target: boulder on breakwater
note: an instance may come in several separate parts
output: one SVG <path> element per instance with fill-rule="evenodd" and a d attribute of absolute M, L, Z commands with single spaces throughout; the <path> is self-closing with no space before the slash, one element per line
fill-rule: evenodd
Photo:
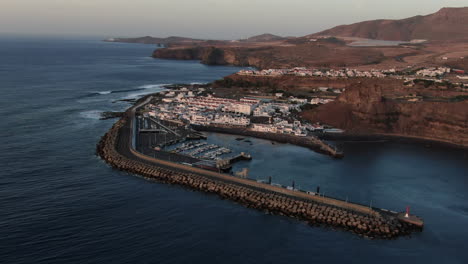
<path fill-rule="evenodd" d="M 128 157 L 128 154 L 121 154 L 118 150 L 128 146 L 121 146 L 121 143 L 126 141 L 123 134 L 128 130 L 127 118 L 123 117 L 103 136 L 97 146 L 97 154 L 105 161 L 113 167 L 119 170 L 140 175 L 149 180 L 156 180 L 161 182 L 180 185 L 203 192 L 216 194 L 223 198 L 231 200 L 248 207 L 276 214 L 297 218 L 314 225 L 322 225 L 349 231 L 365 237 L 387 239 L 409 234 L 415 230 L 413 226 L 399 221 L 394 217 L 378 213 L 372 214 L 359 213 L 347 209 L 324 204 L 279 193 L 263 190 L 255 187 L 213 178 L 188 171 L 182 171 L 148 163 L 136 157 Z"/>

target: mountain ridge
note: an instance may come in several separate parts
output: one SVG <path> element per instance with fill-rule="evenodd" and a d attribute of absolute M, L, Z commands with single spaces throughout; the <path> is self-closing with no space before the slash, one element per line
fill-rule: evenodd
<path fill-rule="evenodd" d="M 408 41 L 416 39 L 437 40 L 453 40 L 468 39 L 468 7 L 456 8 L 449 8 L 445 7 L 435 13 L 423 16 L 419 15 L 403 19 L 396 20 L 384 19 L 371 20 L 345 25 L 338 26 L 316 33 L 305 36 L 311 38 L 322 36 L 327 36 L 350 37 L 381 40 L 404 41 Z"/>
<path fill-rule="evenodd" d="M 262 42 L 277 41 L 286 39 L 286 38 L 276 35 L 268 33 L 264 33 L 264 34 L 257 35 L 250 37 L 249 38 L 240 40 L 240 41 L 249 42 Z"/>

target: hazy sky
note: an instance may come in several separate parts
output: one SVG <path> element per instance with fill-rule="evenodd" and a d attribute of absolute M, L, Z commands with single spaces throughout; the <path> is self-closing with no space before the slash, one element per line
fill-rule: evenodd
<path fill-rule="evenodd" d="M 303 0 L 0 0 L 0 33 L 63 35 L 83 35 L 107 37 L 116 36 L 140 36 L 147 35 L 167 37 L 172 35 L 218 39 L 237 39 L 267 32 L 284 36 L 301 36 L 316 32 L 340 24 L 348 24 L 365 20 L 383 18 L 396 19 L 432 13 L 443 7 L 457 7 L 468 6 L 468 0 Z"/>

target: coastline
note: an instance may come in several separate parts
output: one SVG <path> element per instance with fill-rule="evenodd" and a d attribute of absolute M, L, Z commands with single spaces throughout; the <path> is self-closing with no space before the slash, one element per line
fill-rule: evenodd
<path fill-rule="evenodd" d="M 311 136 L 303 137 L 299 137 L 285 134 L 271 133 L 260 132 L 248 130 L 244 128 L 237 128 L 217 126 L 211 126 L 191 125 L 195 130 L 202 131 L 221 133 L 234 135 L 251 137 L 269 140 L 274 141 L 280 143 L 286 143 L 308 148 L 318 153 L 330 156 L 334 158 L 343 158 L 344 154 L 330 146 L 320 140 L 314 140 Z"/>
<path fill-rule="evenodd" d="M 124 114 L 101 139 L 97 146 L 97 154 L 107 163 L 116 169 L 140 175 L 149 180 L 155 180 L 166 183 L 181 185 L 199 191 L 216 194 L 222 198 L 229 199 L 245 206 L 275 214 L 283 215 L 303 220 L 310 224 L 328 226 L 352 232 L 364 237 L 384 239 L 395 238 L 402 235 L 408 235 L 413 232 L 421 230 L 422 225 L 415 225 L 399 217 L 397 212 L 374 208 L 350 202 L 322 196 L 318 193 L 308 192 L 263 183 L 248 179 L 239 178 L 228 175 L 196 168 L 143 155 L 133 148 L 132 141 L 134 131 L 133 124 L 135 110 L 148 101 L 152 95 L 148 95 L 140 99 L 130 108 Z"/>
<path fill-rule="evenodd" d="M 312 134 L 322 140 L 339 141 L 346 140 L 359 142 L 374 141 L 386 141 L 408 143 L 412 144 L 431 145 L 443 147 L 463 150 L 468 153 L 468 145 L 460 144 L 435 138 L 424 137 L 389 133 L 355 133 L 351 132 L 337 133 L 327 133 L 320 132 Z M 335 158 L 343 158 L 344 154 L 339 152 L 336 156 L 327 151 L 322 150 L 316 145 L 304 142 L 301 142 L 289 139 L 281 139 L 280 134 L 266 133 L 251 131 L 246 131 L 245 129 L 216 127 L 196 126 L 191 125 L 194 129 L 202 131 L 222 133 L 235 135 L 255 137 L 268 140 L 276 141 L 280 143 L 288 143 L 308 148 L 322 154 L 328 155 Z M 147 97 L 156 95 L 159 93 L 154 93 L 143 96 L 132 103 L 136 104 L 145 100 Z M 171 84 L 164 87 L 168 89 L 172 89 L 182 85 L 188 86 L 192 84 Z M 202 83 L 202 87 L 206 86 Z"/>

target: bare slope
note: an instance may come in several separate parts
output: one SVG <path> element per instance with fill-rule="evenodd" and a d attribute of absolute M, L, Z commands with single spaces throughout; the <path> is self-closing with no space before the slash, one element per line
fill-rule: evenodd
<path fill-rule="evenodd" d="M 371 39 L 388 40 L 401 40 L 407 41 L 415 39 L 440 40 L 459 40 L 468 38 L 468 7 L 462 8 L 443 8 L 436 13 L 424 16 L 416 16 L 399 20 L 375 20 L 362 22 L 349 25 L 343 25 L 335 27 L 331 29 L 310 35 L 307 37 L 314 37 L 326 35 L 345 37 L 355 37 Z"/>

